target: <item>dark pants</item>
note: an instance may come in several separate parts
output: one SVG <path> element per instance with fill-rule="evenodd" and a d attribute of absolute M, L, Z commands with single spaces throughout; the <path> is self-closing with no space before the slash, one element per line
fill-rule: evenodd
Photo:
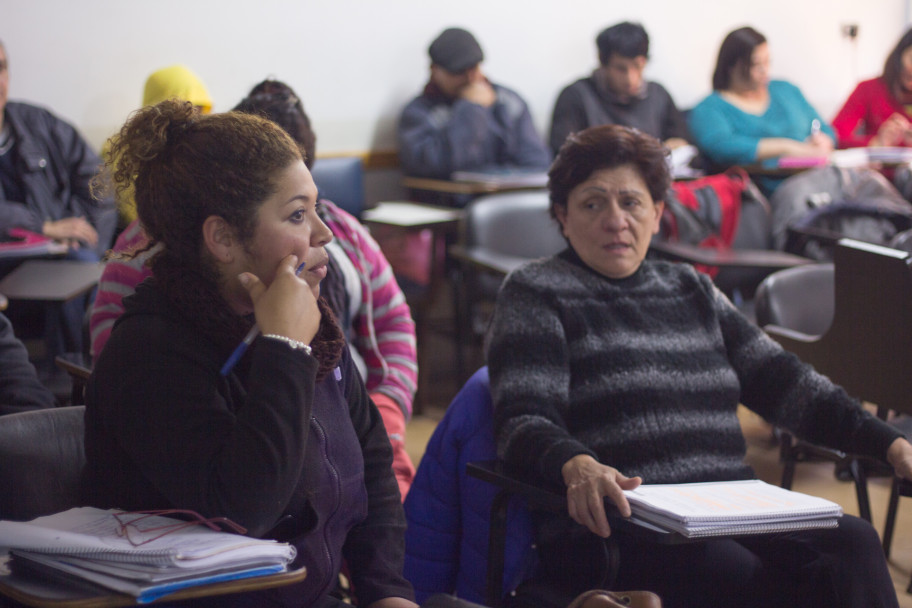
<path fill-rule="evenodd" d="M 727 539 L 668 546 L 637 542 L 617 536 L 621 564 L 612 588 L 626 590 L 639 589 L 652 591 L 661 596 L 664 608 L 685 608 L 689 607 L 740 608 L 780 606 L 868 608 L 897 607 L 898 603 L 877 533 L 870 524 L 856 517 L 844 515 L 837 529 L 815 530 Z M 569 597 L 605 582 L 595 579 L 585 580 L 576 574 L 588 571 L 587 577 L 596 575 L 587 560 L 601 561 L 603 541 L 580 527 L 587 536 L 575 534 L 576 549 L 540 546 L 541 574 L 538 581 L 553 584 Z"/>

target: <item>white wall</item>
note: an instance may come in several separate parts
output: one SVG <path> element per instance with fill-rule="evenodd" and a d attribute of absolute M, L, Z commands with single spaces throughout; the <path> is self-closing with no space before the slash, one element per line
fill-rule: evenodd
<path fill-rule="evenodd" d="M 664 83 L 682 107 L 691 106 L 710 91 L 710 77 L 718 46 L 726 31 L 749 23 L 770 39 L 774 75 L 798 83 L 813 105 L 830 118 L 857 80 L 878 74 L 887 53 L 907 26 L 911 0 L 612 0 L 224 0 L 218 3 L 198 0 L 0 0 L 0 34 L 11 61 L 11 97 L 46 105 L 75 124 L 97 148 L 139 103 L 147 74 L 172 63 L 187 63 L 207 83 L 218 111 L 230 109 L 254 83 L 269 75 L 288 81 L 301 96 L 318 132 L 318 150 L 323 153 L 395 148 L 395 122 L 401 106 L 423 86 L 427 71 L 426 45 L 444 26 L 465 26 L 478 36 L 488 58 L 484 67 L 491 78 L 516 89 L 527 98 L 540 129 L 546 130 L 554 100 L 563 85 L 589 72 L 596 65 L 595 35 L 605 26 L 626 19 L 642 21 L 653 39 L 647 76 Z M 859 24 L 861 33 L 853 43 L 841 35 L 842 24 Z"/>

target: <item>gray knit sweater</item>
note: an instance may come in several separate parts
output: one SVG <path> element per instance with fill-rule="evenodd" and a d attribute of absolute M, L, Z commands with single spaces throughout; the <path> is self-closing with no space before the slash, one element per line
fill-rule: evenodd
<path fill-rule="evenodd" d="M 508 276 L 499 295 L 489 337 L 488 359 L 495 410 L 495 429 L 500 454 L 512 470 L 527 472 L 542 481 L 561 484 L 560 467 L 574 455 L 586 453 L 630 476 L 641 475 L 645 483 L 671 483 L 750 478 L 755 474 L 744 461 L 746 447 L 735 411 L 741 402 L 765 419 L 813 442 L 882 459 L 899 432 L 865 411 L 841 389 L 785 351 L 736 310 L 707 278 L 686 265 L 646 261 L 630 278 L 609 280 L 587 267 L 571 249 L 557 256 L 525 265 Z"/>

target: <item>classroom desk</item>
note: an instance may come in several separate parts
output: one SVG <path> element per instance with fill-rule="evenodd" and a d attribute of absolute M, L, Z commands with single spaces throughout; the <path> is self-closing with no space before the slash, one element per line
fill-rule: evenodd
<path fill-rule="evenodd" d="M 45 302 L 47 306 L 58 309 L 55 313 L 48 316 L 49 322 L 59 323 L 60 313 L 66 303 L 89 292 L 97 285 L 103 270 L 103 263 L 68 260 L 28 259 L 0 281 L 0 292 L 11 301 L 16 300 Z M 53 344 L 56 336 L 62 335 L 64 343 L 62 347 L 67 351 L 76 351 L 78 335 L 71 335 L 80 328 L 61 328 L 57 326 L 45 327 L 48 353 L 56 352 Z"/>
<path fill-rule="evenodd" d="M 476 195 L 523 190 L 530 190 L 541 189 L 546 185 L 540 182 L 517 179 L 511 180 L 504 178 L 500 179 L 493 176 L 489 179 L 457 180 L 452 180 L 412 177 L 402 177 L 401 184 L 406 188 L 429 191 L 444 194 Z"/>
<path fill-rule="evenodd" d="M 31 259 L 23 263 L 0 281 L 0 291 L 10 300 L 32 300 L 62 303 L 73 299 L 91 290 L 99 281 L 103 268 L 101 263 L 64 260 L 41 260 Z"/>
<path fill-rule="evenodd" d="M 428 303 L 432 300 L 444 277 L 445 271 L 445 260 L 439 260 L 435 254 L 440 248 L 442 241 L 455 234 L 463 214 L 461 210 L 409 202 L 383 202 L 375 207 L 364 211 L 362 217 L 362 222 L 368 226 L 384 227 L 406 232 L 418 232 L 427 229 L 432 231 L 430 264 L 430 278 L 426 300 Z"/>
<path fill-rule="evenodd" d="M 416 294 L 408 294 L 411 308 L 416 327 L 419 370 L 423 368 L 427 353 L 422 344 L 421 336 L 428 328 L 428 311 L 437 299 L 446 279 L 448 263 L 445 244 L 455 236 L 463 214 L 462 210 L 421 204 L 410 202 L 384 202 L 371 209 L 365 210 L 362 215 L 362 221 L 366 226 L 390 229 L 407 233 L 416 233 L 426 229 L 431 230 L 431 237 L 429 259 L 430 267 L 427 287 Z M 413 402 L 413 412 L 420 412 L 422 404 L 420 389 Z"/>
<path fill-rule="evenodd" d="M 134 597 L 118 593 L 87 583 L 76 582 L 72 584 L 36 578 L 10 572 L 6 562 L 8 558 L 1 558 L 0 563 L 0 594 L 26 606 L 41 608 L 107 608 L 139 605 Z M 292 571 L 265 576 L 193 587 L 170 594 L 154 602 L 144 605 L 167 604 L 175 601 L 219 595 L 262 590 L 302 582 L 306 577 L 306 568 L 302 567 Z"/>
<path fill-rule="evenodd" d="M 776 270 L 801 265 L 815 263 L 815 260 L 776 250 L 722 250 L 711 248 L 703 248 L 683 243 L 675 243 L 664 241 L 655 241 L 650 244 L 650 249 L 663 257 L 678 261 L 682 261 L 706 266 L 747 268 Z"/>
<path fill-rule="evenodd" d="M 426 229 L 432 230 L 429 282 L 428 287 L 419 308 L 425 308 L 433 302 L 445 278 L 446 268 L 445 249 L 441 246 L 456 233 L 463 214 L 462 210 L 435 206 L 411 202 L 383 202 L 375 207 L 364 211 L 362 217 L 362 222 L 368 226 L 384 227 L 406 232 L 419 232 Z M 440 251 L 445 252 L 443 257 L 436 255 Z"/>

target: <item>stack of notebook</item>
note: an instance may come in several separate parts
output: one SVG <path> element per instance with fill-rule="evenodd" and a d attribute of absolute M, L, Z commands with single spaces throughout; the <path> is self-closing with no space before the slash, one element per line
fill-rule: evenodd
<path fill-rule="evenodd" d="M 126 530 L 123 522 L 139 518 L 134 514 L 113 516 L 119 512 L 83 507 L 25 522 L 0 521 L 0 546 L 10 550 L 12 571 L 58 579 L 86 581 L 111 590 L 135 596 L 139 603 L 150 602 L 170 593 L 193 586 L 284 572 L 295 556 L 295 548 L 287 543 L 252 538 L 238 534 L 213 530 L 202 525 L 188 525 L 185 521 L 159 516 L 146 516 Z"/>
<path fill-rule="evenodd" d="M 788 490 L 757 480 L 663 485 L 643 485 L 636 489 L 625 492 L 634 520 L 642 520 L 666 530 L 675 531 L 689 538 L 758 534 L 808 529 L 835 528 L 842 513 L 840 505 L 825 499 Z"/>

